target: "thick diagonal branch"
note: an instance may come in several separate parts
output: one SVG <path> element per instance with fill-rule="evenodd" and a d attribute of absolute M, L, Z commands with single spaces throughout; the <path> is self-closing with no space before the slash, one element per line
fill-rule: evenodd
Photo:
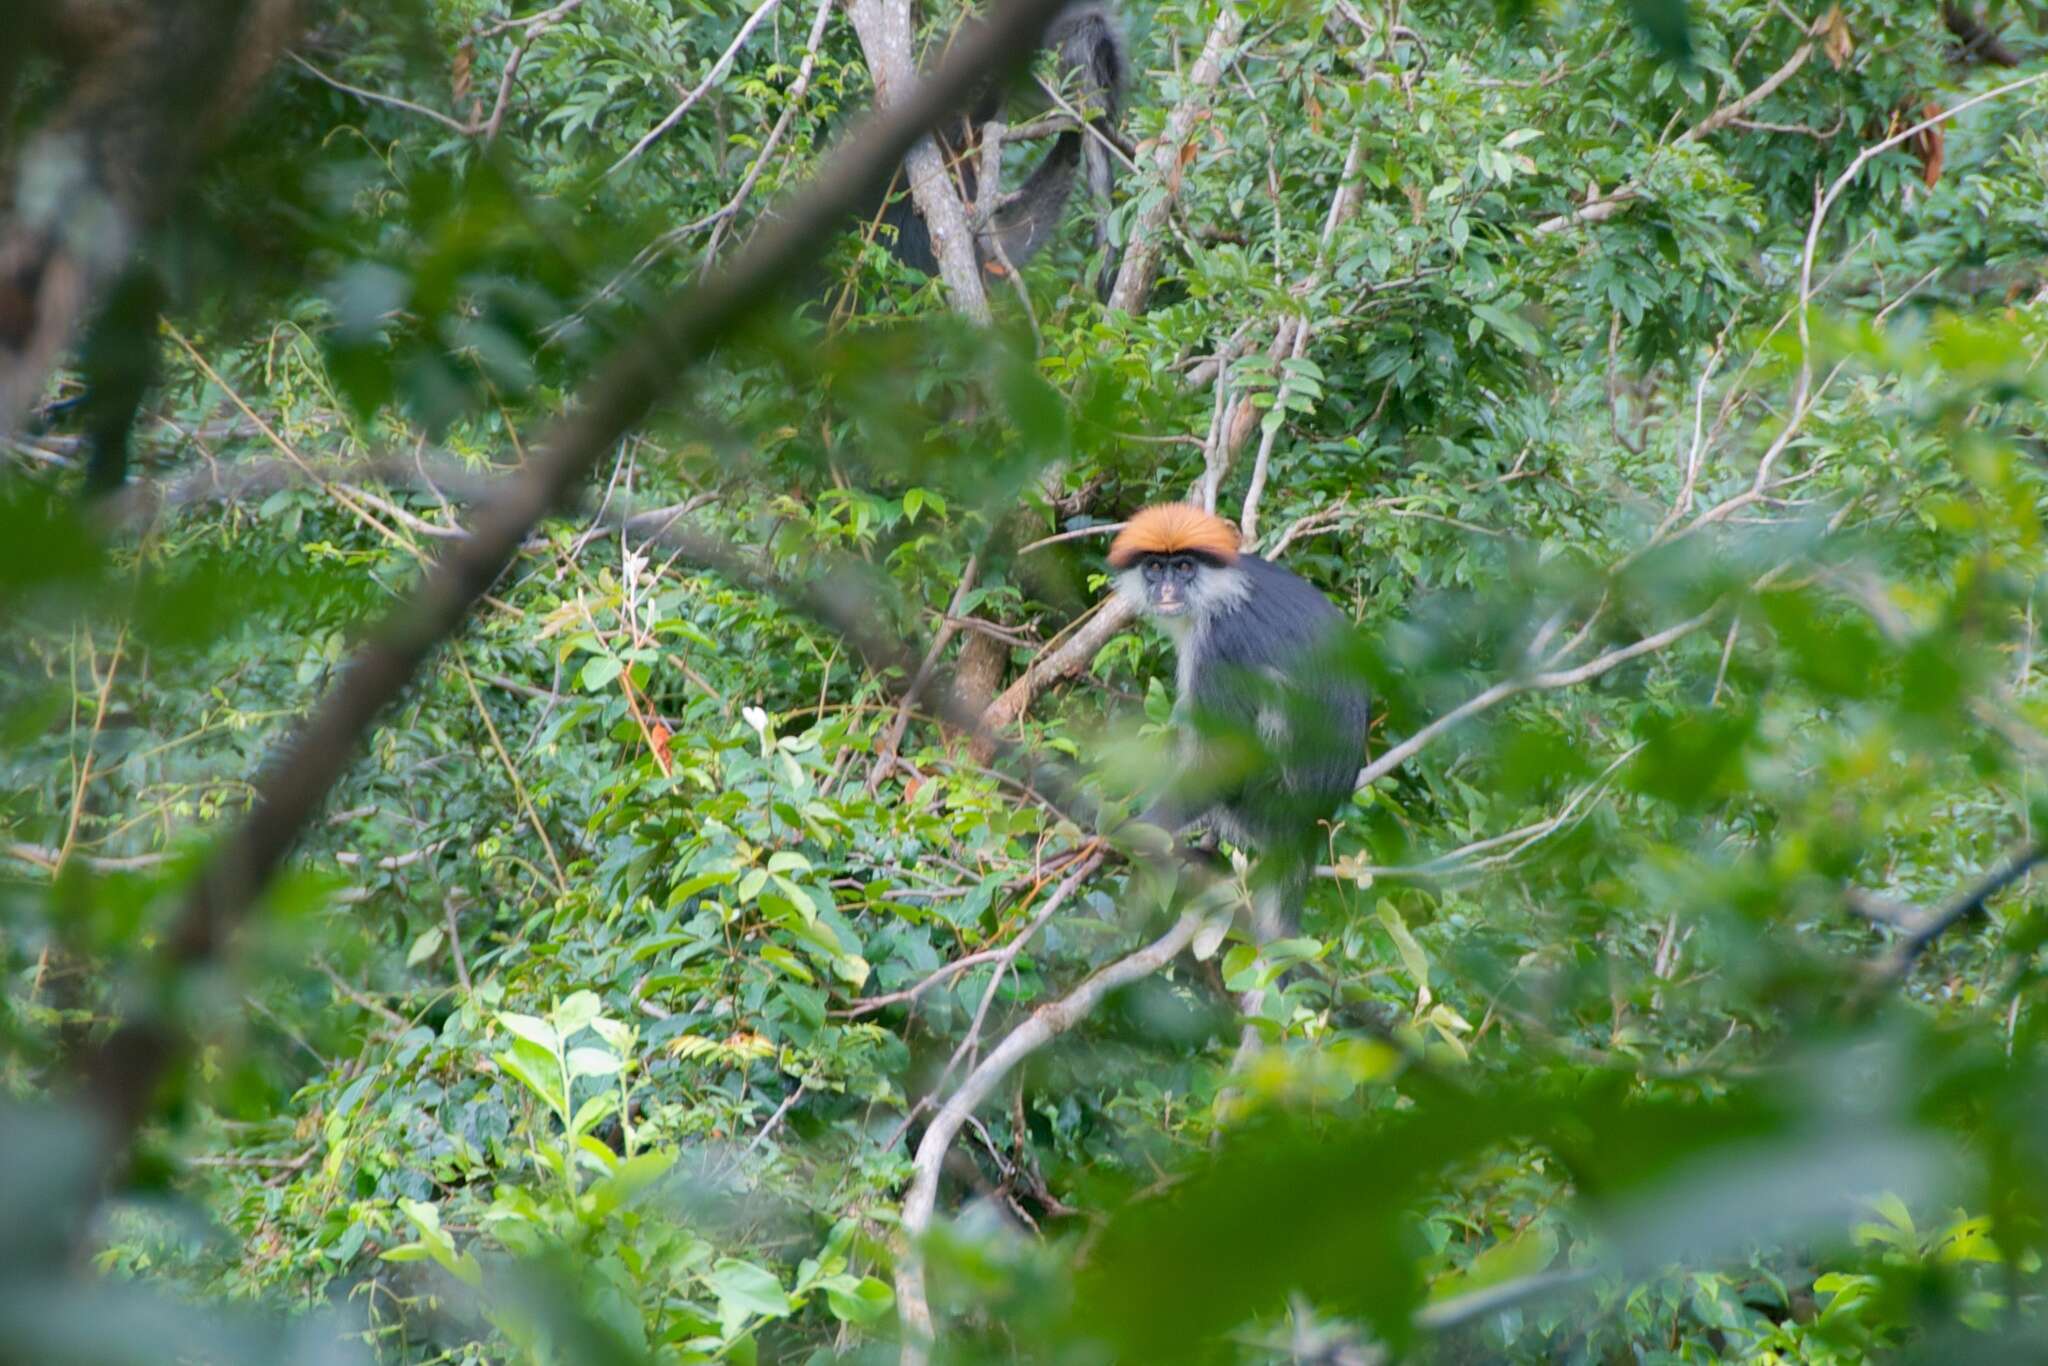
<path fill-rule="evenodd" d="M 993 72 L 1009 70 L 1033 49 L 1060 0 L 1011 0 L 965 36 L 947 62 L 899 106 L 877 115 L 826 165 L 809 188 L 766 224 L 728 268 L 682 296 L 621 345 L 522 471 L 498 483 L 479 507 L 467 538 L 452 542 L 415 592 L 355 654 L 331 691 L 265 766 L 250 815 L 218 849 L 166 937 L 164 951 L 173 966 L 214 958 L 272 879 L 301 831 L 347 767 L 375 721 L 412 680 L 433 648 L 456 630 L 541 517 L 569 502 L 593 466 L 677 384 L 682 371 L 774 297 L 825 249 L 832 233 L 879 188 L 910 145 Z M 189 1042 L 171 1018 L 144 1011 L 79 1060 L 89 1102 L 103 1120 L 111 1154 L 123 1147 Z"/>
<path fill-rule="evenodd" d="M 230 121 L 272 66 L 293 31 L 292 0 L 160 0 L 128 8 L 100 34 L 98 54 L 78 72 L 70 99 L 10 165 L 16 183 L 0 196 L 15 212 L 0 230 L 0 435 L 13 430 L 109 287 L 128 267 L 137 245 L 182 189 L 199 155 Z M 38 29 L 32 7 L 20 23 L 0 24 L 0 43 L 34 45 Z"/>
<path fill-rule="evenodd" d="M 2023 878 L 2048 855 L 2048 842 L 2036 840 L 2020 846 L 1974 884 L 1906 933 L 1886 962 L 1881 975 L 1884 979 L 1895 981 L 1906 976 L 1920 956 L 1936 941 L 1955 927 L 1985 910 L 1991 899 Z"/>

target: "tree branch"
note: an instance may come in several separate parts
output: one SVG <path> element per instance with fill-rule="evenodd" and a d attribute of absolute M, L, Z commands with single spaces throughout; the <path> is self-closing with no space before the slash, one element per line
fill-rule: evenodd
<path fill-rule="evenodd" d="M 1930 915 L 1902 938 L 1880 972 L 1882 979 L 1895 982 L 1904 978 L 1921 955 L 1937 940 L 1956 926 L 1985 909 L 1992 898 L 2024 877 L 2048 855 L 2048 840 L 2037 840 L 2012 851 L 2002 863 L 1940 910 Z"/>
<path fill-rule="evenodd" d="M 912 146 L 903 161 L 915 207 L 923 219 L 953 308 L 980 326 L 993 322 L 977 259 L 971 223 L 935 139 L 927 133 Z M 910 0 L 848 0 L 848 9 L 874 81 L 877 108 L 890 109 L 908 98 L 920 83 L 911 54 Z"/>
<path fill-rule="evenodd" d="M 901 1221 L 911 1243 L 896 1267 L 895 1283 L 899 1312 L 905 1327 L 902 1366 L 924 1366 L 933 1334 L 933 1323 L 917 1241 L 929 1226 L 935 1207 L 939 1171 L 953 1140 L 974 1111 L 1024 1058 L 1088 1017 L 1111 991 L 1159 971 L 1188 945 L 1205 917 L 1192 911 L 1181 916 L 1164 934 L 1145 946 L 1096 972 L 1061 1000 L 1042 1007 L 1007 1036 L 965 1079 L 939 1110 L 921 1138 L 913 1163 L 914 1176 L 902 1208 Z"/>
<path fill-rule="evenodd" d="M 1090 609 L 1079 628 L 1065 642 L 1041 653 L 1018 679 L 996 697 L 983 714 L 982 723 L 991 730 L 1000 730 L 1017 721 L 1039 693 L 1059 679 L 1070 677 L 1085 669 L 1104 645 L 1135 618 L 1135 610 L 1120 596 L 1112 594 Z"/>
<path fill-rule="evenodd" d="M 1184 183 L 1183 170 L 1196 130 L 1226 65 L 1226 59 L 1243 28 L 1243 18 L 1232 0 L 1223 0 L 1189 79 L 1185 96 L 1168 115 L 1153 156 L 1154 166 L 1165 192 L 1146 202 L 1130 226 L 1125 252 L 1108 301 L 1108 308 L 1127 313 L 1141 312 L 1154 284 L 1163 248 L 1161 238 Z"/>
<path fill-rule="evenodd" d="M 643 154 L 645 150 L 675 126 L 692 107 L 724 78 L 752 33 L 778 7 L 780 0 L 763 0 L 743 24 L 738 33 L 697 86 L 692 89 L 674 109 L 639 139 L 604 172 L 605 177 L 611 176 Z"/>
<path fill-rule="evenodd" d="M 677 299 L 618 348 L 520 473 L 497 483 L 477 511 L 466 540 L 450 542 L 414 594 L 373 633 L 302 727 L 278 747 L 260 778 L 252 811 L 216 852 L 166 936 L 162 954 L 175 967 L 214 959 L 266 889 L 304 827 L 351 761 L 365 735 L 508 564 L 540 517 L 568 502 L 591 469 L 677 382 L 682 371 L 779 293 L 830 242 L 830 236 L 885 180 L 913 141 L 996 71 L 1008 72 L 1033 50 L 1060 0 L 1011 0 L 966 34 L 950 59 L 906 100 L 875 116 L 827 163 L 809 189 L 767 222 L 729 267 Z M 110 1161 L 149 1112 L 156 1089 L 190 1046 L 178 1021 L 144 1010 L 76 1059 L 88 1106 L 101 1118 Z"/>

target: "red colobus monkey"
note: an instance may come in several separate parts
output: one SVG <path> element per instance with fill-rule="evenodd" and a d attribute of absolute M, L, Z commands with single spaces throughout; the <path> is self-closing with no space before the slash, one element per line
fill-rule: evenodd
<path fill-rule="evenodd" d="M 1306 580 L 1258 556 L 1240 551 L 1238 530 L 1222 518 L 1183 503 L 1144 508 L 1115 537 L 1108 556 L 1118 593 L 1173 638 L 1177 656 L 1177 721 L 1182 730 L 1181 769 L 1164 797 L 1142 818 L 1173 833 L 1200 821 L 1261 856 L 1254 882 L 1253 930 L 1262 943 L 1289 932 L 1315 862 L 1320 823 L 1354 790 L 1369 720 L 1367 692 L 1335 656 L 1348 624 L 1334 605 Z"/>

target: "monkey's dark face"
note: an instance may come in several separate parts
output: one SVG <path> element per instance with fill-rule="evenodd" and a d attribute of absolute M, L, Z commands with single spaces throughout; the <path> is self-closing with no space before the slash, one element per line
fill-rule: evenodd
<path fill-rule="evenodd" d="M 1145 600 L 1144 610 L 1156 617 L 1180 617 L 1192 609 L 1199 594 L 1198 581 L 1207 567 L 1191 554 L 1146 556 L 1140 564 Z"/>
<path fill-rule="evenodd" d="M 1241 604 L 1250 591 L 1250 581 L 1240 567 L 1220 563 L 1200 552 L 1176 549 L 1140 555 L 1115 574 L 1116 593 L 1142 614 L 1152 619 L 1178 641 L 1205 629 L 1210 619 Z"/>

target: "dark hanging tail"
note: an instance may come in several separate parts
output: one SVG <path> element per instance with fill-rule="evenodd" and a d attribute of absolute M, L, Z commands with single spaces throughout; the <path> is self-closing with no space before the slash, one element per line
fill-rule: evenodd
<path fill-rule="evenodd" d="M 1064 217 L 1078 177 L 1084 177 L 1096 206 L 1096 250 L 1108 251 L 1108 208 L 1115 177 L 1112 150 L 1126 78 L 1126 52 L 1121 28 L 1107 5 L 1077 4 L 1062 11 L 1046 32 L 1045 47 L 1057 53 L 1062 70 L 1079 78 L 1080 112 L 1089 117 L 1092 130 L 1061 133 L 1016 192 L 1003 197 L 977 247 L 984 266 L 1001 261 L 1020 268 L 1052 239 Z M 928 228 L 911 200 L 901 174 L 890 187 L 889 198 L 868 216 L 881 225 L 880 236 L 896 259 L 926 274 L 938 273 Z M 971 209 L 977 190 L 975 179 L 981 129 L 1000 112 L 1000 96 L 986 96 L 954 136 L 941 138 L 948 160 L 956 166 Z M 1104 294 L 1115 272 L 1111 260 L 1097 286 Z"/>

